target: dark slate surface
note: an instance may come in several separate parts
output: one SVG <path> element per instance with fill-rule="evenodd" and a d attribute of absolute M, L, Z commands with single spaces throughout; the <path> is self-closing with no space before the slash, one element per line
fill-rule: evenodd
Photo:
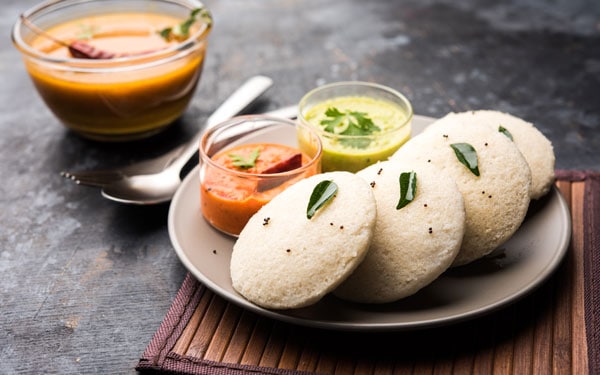
<path fill-rule="evenodd" d="M 305 92 L 323 83 L 345 80 L 365 80 L 385 84 L 404 92 L 411 99 L 417 114 L 442 117 L 446 112 L 485 108 L 506 111 L 535 123 L 554 143 L 558 168 L 600 169 L 600 1 L 468 1 L 418 0 L 406 1 L 282 1 L 268 0 L 206 1 L 215 16 L 215 27 L 210 38 L 209 55 L 200 87 L 188 111 L 170 130 L 152 139 L 126 144 L 101 144 L 85 140 L 65 130 L 45 107 L 29 81 L 18 54 L 9 41 L 10 28 L 20 12 L 36 3 L 31 0 L 1 2 L 0 27 L 4 36 L 0 41 L 0 177 L 0 333 L 0 373 L 135 373 L 134 366 L 164 316 L 186 272 L 173 251 L 166 228 L 168 205 L 149 207 L 125 206 L 103 199 L 96 190 L 77 186 L 59 177 L 59 170 L 115 166 L 160 153 L 189 138 L 218 104 L 244 80 L 255 73 L 271 76 L 276 82 L 260 105 L 263 110 L 296 103 Z"/>

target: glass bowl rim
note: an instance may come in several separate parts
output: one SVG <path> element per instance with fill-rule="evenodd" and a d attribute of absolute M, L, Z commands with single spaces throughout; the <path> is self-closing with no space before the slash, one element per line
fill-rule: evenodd
<path fill-rule="evenodd" d="M 193 52 L 200 46 L 200 42 L 206 39 L 212 28 L 213 18 L 207 7 L 201 2 L 197 0 L 147 0 L 151 2 L 159 2 L 178 5 L 189 9 L 202 8 L 207 10 L 208 22 L 202 22 L 202 27 L 184 41 L 161 50 L 136 56 L 128 56 L 109 59 L 98 59 L 64 58 L 52 57 L 34 48 L 21 37 L 21 29 L 26 27 L 22 20 L 24 18 L 30 18 L 36 14 L 48 10 L 52 11 L 60 5 L 68 7 L 81 4 L 99 2 L 98 0 L 47 0 L 22 12 L 14 24 L 11 31 L 11 37 L 14 45 L 23 55 L 43 63 L 53 64 L 56 68 L 61 70 L 94 73 L 106 73 L 114 70 L 125 71 L 149 68 L 176 60 Z"/>
<path fill-rule="evenodd" d="M 323 150 L 322 142 L 315 129 L 298 121 L 266 115 L 239 115 L 218 124 L 205 132 L 202 136 L 199 143 L 200 171 L 204 168 L 202 164 L 205 163 L 209 166 L 227 174 L 242 178 L 249 178 L 272 179 L 285 177 L 303 173 L 314 166 L 315 164 L 320 162 L 322 156 Z M 205 142 L 210 135 L 217 131 L 233 127 L 237 125 L 249 122 L 255 122 L 258 121 L 269 121 L 273 123 L 286 124 L 295 129 L 299 127 L 308 131 L 317 142 L 317 150 L 308 163 L 298 168 L 289 171 L 266 174 L 238 171 L 227 168 L 213 161 L 206 151 L 204 146 Z M 226 150 L 226 145 L 219 151 Z"/>
<path fill-rule="evenodd" d="M 376 83 L 364 81 L 341 81 L 337 82 L 329 83 L 317 87 L 307 92 L 301 99 L 298 105 L 298 121 L 309 124 L 318 134 L 326 138 L 345 139 L 376 139 L 386 135 L 394 133 L 404 129 L 412 120 L 414 116 L 414 111 L 411 103 L 406 96 L 399 91 L 384 85 Z M 408 111 L 405 121 L 399 125 L 384 131 L 366 135 L 347 135 L 328 132 L 319 127 L 312 125 L 304 116 L 304 108 L 309 98 L 313 95 L 326 90 L 344 87 L 352 87 L 350 86 L 363 87 L 380 90 L 398 98 L 407 107 Z M 332 96 L 332 98 L 336 97 L 351 96 L 352 94 L 340 95 Z"/>

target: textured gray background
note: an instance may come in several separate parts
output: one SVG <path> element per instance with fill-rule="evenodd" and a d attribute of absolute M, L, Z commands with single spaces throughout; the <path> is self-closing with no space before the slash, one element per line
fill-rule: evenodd
<path fill-rule="evenodd" d="M 141 208 L 120 205 L 103 199 L 97 190 L 77 186 L 59 177 L 60 170 L 114 166 L 155 155 L 191 137 L 214 108 L 245 79 L 254 74 L 270 75 L 276 83 L 262 102 L 262 110 L 296 103 L 305 92 L 323 83 L 344 80 L 365 80 L 386 84 L 407 94 L 420 115 L 441 116 L 448 112 L 482 108 L 506 111 L 535 123 L 554 143 L 558 168 L 600 170 L 600 2 L 595 0 L 431 1 L 206 0 L 215 20 L 202 82 L 185 116 L 165 133 L 149 140 L 127 144 L 102 144 L 84 140 L 65 130 L 41 102 L 26 74 L 18 54 L 9 41 L 10 28 L 19 14 L 37 1 L 3 1 L 0 10 L 0 84 L 0 373 L 134 373 L 136 363 L 168 309 L 185 273 L 170 244 L 166 224 L 168 205 Z"/>

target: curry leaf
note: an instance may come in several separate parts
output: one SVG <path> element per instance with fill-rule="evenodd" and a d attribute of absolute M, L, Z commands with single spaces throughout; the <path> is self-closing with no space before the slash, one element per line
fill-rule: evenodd
<path fill-rule="evenodd" d="M 307 208 L 307 219 L 311 219 L 315 215 L 316 211 L 320 209 L 326 203 L 330 200 L 334 198 L 338 188 L 337 184 L 331 180 L 323 180 L 316 185 L 310 197 L 309 202 Z"/>
<path fill-rule="evenodd" d="M 414 200 L 416 194 L 417 182 L 417 177 L 416 172 L 413 171 L 409 172 L 405 172 L 401 173 L 399 178 L 400 192 L 400 198 L 396 208 L 398 210 L 404 207 Z"/>
<path fill-rule="evenodd" d="M 500 125 L 498 129 L 498 131 L 508 137 L 511 141 L 513 140 L 513 136 L 512 135 L 507 129 Z"/>
<path fill-rule="evenodd" d="M 470 170 L 474 175 L 479 176 L 480 174 L 478 167 L 478 160 L 476 150 L 470 144 L 466 143 L 455 143 L 450 145 L 454 151 L 458 160 Z"/>

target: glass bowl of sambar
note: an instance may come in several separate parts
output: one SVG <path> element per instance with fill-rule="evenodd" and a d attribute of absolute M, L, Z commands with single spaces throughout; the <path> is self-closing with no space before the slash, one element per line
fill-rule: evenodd
<path fill-rule="evenodd" d="M 12 42 L 21 53 L 27 71 L 39 94 L 48 107 L 67 128 L 84 137 L 101 141 L 126 141 L 149 137 L 165 129 L 184 113 L 192 99 L 201 76 L 207 48 L 207 39 L 212 27 L 212 17 L 208 9 L 198 0 L 59 0 L 44 2 L 23 12 L 12 27 Z"/>

